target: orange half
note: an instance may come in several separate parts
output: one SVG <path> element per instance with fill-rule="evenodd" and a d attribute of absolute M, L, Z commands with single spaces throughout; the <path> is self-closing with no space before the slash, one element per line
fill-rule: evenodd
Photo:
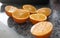
<path fill-rule="evenodd" d="M 5 11 L 8 16 L 12 17 L 12 13 L 18 9 L 19 8 L 17 8 L 13 6 L 9 6 L 11 5 L 5 7 Z"/>
<path fill-rule="evenodd" d="M 50 22 L 40 22 L 32 26 L 31 30 L 30 30 L 33 35 L 37 37 L 35 38 L 45 38 L 49 37 L 52 32 L 53 28 L 53 24 Z"/>
<path fill-rule="evenodd" d="M 19 9 L 17 10 L 13 13 L 12 14 L 14 21 L 18 23 L 24 23 L 28 18 L 30 14 L 30 13 L 25 10 Z"/>
<path fill-rule="evenodd" d="M 32 24 L 35 24 L 39 22 L 47 20 L 47 16 L 43 14 L 31 14 L 30 17 L 30 22 L 31 20 Z"/>
<path fill-rule="evenodd" d="M 35 13 L 36 9 L 33 5 L 23 5 L 23 9 L 27 10 L 31 13 Z"/>
<path fill-rule="evenodd" d="M 36 11 L 36 12 L 40 14 L 42 14 L 40 13 L 47 15 L 45 16 L 49 16 L 51 13 L 51 9 L 49 8 L 41 8 Z"/>

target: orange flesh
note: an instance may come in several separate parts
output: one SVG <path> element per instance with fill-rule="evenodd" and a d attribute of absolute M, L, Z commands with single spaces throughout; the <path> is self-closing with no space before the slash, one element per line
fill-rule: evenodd
<path fill-rule="evenodd" d="M 38 36 L 42 36 L 48 33 L 52 30 L 53 27 L 51 23 L 49 22 L 42 22 L 35 24 L 31 29 L 31 33 L 34 35 Z"/>
<path fill-rule="evenodd" d="M 47 16 L 49 16 L 51 12 L 51 9 L 49 8 L 40 8 L 42 9 L 38 9 L 37 12 L 38 13 L 42 13 L 46 15 Z"/>
<path fill-rule="evenodd" d="M 17 11 L 14 12 L 16 13 L 13 13 L 14 16 L 18 18 L 24 18 L 30 15 L 29 14 L 29 13 L 25 11 L 21 10 L 17 10 Z"/>
<path fill-rule="evenodd" d="M 12 6 L 8 6 L 5 8 L 7 12 L 13 13 L 17 8 Z"/>
<path fill-rule="evenodd" d="M 10 8 L 10 10 L 7 10 L 12 13 L 13 12 L 14 12 L 16 8 Z"/>
<path fill-rule="evenodd" d="M 36 20 L 43 21 L 41 20 L 46 20 L 46 16 L 43 14 L 44 15 L 38 14 L 32 14 L 31 18 L 35 19 Z"/>
<path fill-rule="evenodd" d="M 27 10 L 32 13 L 36 11 L 36 8 L 34 6 L 30 5 L 25 5 L 24 4 L 23 9 Z"/>
<path fill-rule="evenodd" d="M 31 7 L 24 7 L 28 10 L 30 11 L 34 11 L 36 10 Z"/>

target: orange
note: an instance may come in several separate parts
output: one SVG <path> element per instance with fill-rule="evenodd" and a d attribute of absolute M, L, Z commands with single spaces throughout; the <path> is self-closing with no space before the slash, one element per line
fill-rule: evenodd
<path fill-rule="evenodd" d="M 42 14 L 40 13 L 47 15 L 45 16 L 49 16 L 51 13 L 51 9 L 49 8 L 41 8 L 36 11 L 36 12 Z"/>
<path fill-rule="evenodd" d="M 24 23 L 28 18 L 30 14 L 30 13 L 25 10 L 21 9 L 16 10 L 14 13 L 12 13 L 13 20 L 17 23 Z"/>
<path fill-rule="evenodd" d="M 50 22 L 45 22 L 47 21 L 43 22 L 40 22 L 32 26 L 31 30 L 30 30 L 33 35 L 37 38 L 47 38 L 51 35 L 53 28 L 53 24 Z"/>
<path fill-rule="evenodd" d="M 32 24 L 35 24 L 39 22 L 47 20 L 47 16 L 43 14 L 31 14 L 30 17 L 30 22 L 31 20 Z"/>
<path fill-rule="evenodd" d="M 16 10 L 19 9 L 13 6 L 9 6 L 11 5 L 5 7 L 5 11 L 8 16 L 12 17 L 12 13 Z"/>
<path fill-rule="evenodd" d="M 27 10 L 31 13 L 35 13 L 36 9 L 33 5 L 23 5 L 23 9 Z"/>

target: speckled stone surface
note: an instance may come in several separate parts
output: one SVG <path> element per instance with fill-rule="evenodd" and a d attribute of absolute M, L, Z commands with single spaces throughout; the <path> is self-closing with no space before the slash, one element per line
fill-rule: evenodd
<path fill-rule="evenodd" d="M 9 18 L 8 21 L 8 25 L 9 27 L 14 29 L 15 31 L 21 35 L 26 38 L 33 38 L 32 33 L 31 35 L 30 30 L 33 24 L 30 23 L 32 22 L 26 21 L 25 23 L 21 24 L 17 24 L 17 23 L 12 20 L 14 19 Z"/>
<path fill-rule="evenodd" d="M 51 38 L 60 38 L 60 13 L 55 10 L 53 10 L 53 12 L 51 16 L 49 17 L 49 21 L 53 23 L 54 29 L 53 27 L 53 32 L 51 36 Z"/>

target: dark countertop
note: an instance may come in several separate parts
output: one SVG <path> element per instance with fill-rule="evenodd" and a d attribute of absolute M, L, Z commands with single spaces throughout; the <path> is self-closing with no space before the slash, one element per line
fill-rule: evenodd
<path fill-rule="evenodd" d="M 12 38 L 13 37 L 13 38 L 34 38 L 34 36 L 31 35 L 31 33 L 30 33 L 30 29 L 32 27 L 32 24 L 29 21 L 26 21 L 25 23 L 22 24 L 18 24 L 13 21 L 14 20 L 6 15 L 5 12 L 0 12 L 0 21 L 5 24 L 6 27 L 8 27 L 11 32 L 11 34 L 12 36 L 10 36 L 10 34 L 8 34 L 9 36 L 6 36 L 6 37 L 9 37 Z M 57 9 L 54 9 L 52 10 L 53 11 L 52 14 L 48 17 L 48 21 L 52 22 L 54 26 L 52 35 L 50 36 L 50 38 L 60 38 L 60 14 L 59 11 L 57 9 L 59 9 L 57 8 Z M 42 7 L 40 5 L 35 7 Z M 2 8 L 4 8 L 4 6 Z M 3 10 L 3 9 L 1 11 Z M 48 7 L 48 6 L 47 6 Z M 1 24 L 0 24 L 1 25 Z M 10 32 L 9 32 L 10 33 Z M 3 38 L 4 38 L 4 37 Z"/>

